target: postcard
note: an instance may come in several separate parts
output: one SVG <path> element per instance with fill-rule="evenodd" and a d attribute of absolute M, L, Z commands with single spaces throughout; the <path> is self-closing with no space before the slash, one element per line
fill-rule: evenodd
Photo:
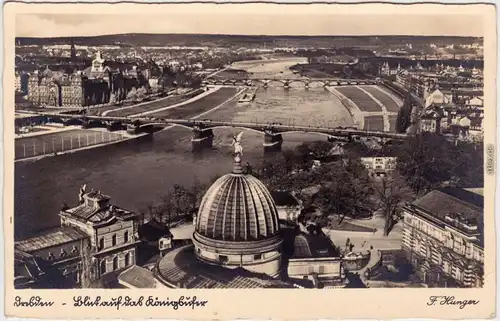
<path fill-rule="evenodd" d="M 487 319 L 495 316 L 496 280 L 495 186 L 496 144 L 496 12 L 493 4 L 410 4 L 376 3 L 337 4 L 231 3 L 140 4 L 136 3 L 9 3 L 4 6 L 5 71 L 4 76 L 4 217 L 6 316 L 58 319 L 86 318 L 251 319 L 385 319 L 396 318 Z"/>

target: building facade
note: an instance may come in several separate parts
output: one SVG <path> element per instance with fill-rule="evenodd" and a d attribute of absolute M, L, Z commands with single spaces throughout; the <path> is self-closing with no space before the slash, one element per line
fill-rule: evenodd
<path fill-rule="evenodd" d="M 31 255 L 40 269 L 36 276 L 32 275 L 33 281 L 32 287 L 65 288 L 70 288 L 82 286 L 82 279 L 85 278 L 83 256 L 89 245 L 89 236 L 78 229 L 71 227 L 63 227 L 41 233 L 41 234 L 15 243 L 15 250 Z"/>
<path fill-rule="evenodd" d="M 430 286 L 451 287 L 483 287 L 483 273 L 484 260 L 482 219 L 483 215 L 483 197 L 475 192 L 456 188 L 449 188 L 440 190 L 434 190 L 403 208 L 404 219 L 402 247 L 407 257 L 422 280 Z"/>
<path fill-rule="evenodd" d="M 110 197 L 96 191 L 86 192 L 83 187 L 79 196 L 80 202 L 78 206 L 71 208 L 63 208 L 60 213 L 61 221 L 62 226 L 69 226 L 77 228 L 85 232 L 90 237 L 91 254 L 90 252 L 94 278 L 99 278 L 108 273 L 117 271 L 136 264 L 137 248 L 140 242 L 138 238 L 138 226 L 140 222 L 139 215 L 114 206 L 110 204 Z"/>
<path fill-rule="evenodd" d="M 421 116 L 420 123 L 420 131 L 423 132 L 429 132 L 437 134 L 441 134 L 441 120 L 442 118 L 438 111 L 431 110 L 426 112 Z"/>
<path fill-rule="evenodd" d="M 378 156 L 374 157 L 361 157 L 360 160 L 367 170 L 370 176 L 384 176 L 388 175 L 393 172 L 396 168 L 397 162 L 397 157 L 382 156 Z"/>
<path fill-rule="evenodd" d="M 28 100 L 34 104 L 38 105 L 61 106 L 61 93 L 60 86 L 56 80 L 35 72 L 34 74 L 29 77 L 28 86 Z"/>

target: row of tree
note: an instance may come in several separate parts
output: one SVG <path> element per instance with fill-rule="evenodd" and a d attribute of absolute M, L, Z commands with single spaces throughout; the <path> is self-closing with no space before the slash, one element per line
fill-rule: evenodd
<path fill-rule="evenodd" d="M 184 220 L 189 220 L 195 214 L 206 191 L 217 178 L 217 176 L 213 176 L 209 181 L 205 183 L 196 178 L 193 181 L 190 186 L 183 186 L 178 184 L 174 184 L 161 199 L 161 201 L 153 204 L 149 204 L 142 211 L 145 220 L 152 218 L 154 218 L 160 222 L 165 223 L 170 227 L 171 224 L 177 221 Z"/>
<path fill-rule="evenodd" d="M 281 153 L 265 157 L 259 165 L 247 168 L 271 190 L 284 190 L 296 193 L 303 201 L 306 209 L 311 209 L 311 216 L 327 223 L 332 216 L 337 217 L 340 225 L 346 217 L 362 217 L 377 211 L 385 217 L 384 235 L 388 235 L 398 220 L 398 210 L 403 204 L 436 188 L 445 187 L 483 187 L 483 159 L 482 146 L 463 143 L 457 145 L 440 136 L 426 133 L 407 140 L 404 144 L 385 147 L 381 152 L 397 155 L 397 170 L 389 177 L 377 180 L 372 180 L 360 159 L 363 148 L 353 148 L 353 145 L 347 145 L 348 150 L 341 159 L 324 163 L 319 166 L 313 166 L 315 160 L 327 158 L 334 144 L 323 141 L 302 144 L 293 149 L 285 150 Z M 157 217 L 159 221 L 167 223 L 193 215 L 197 210 L 204 194 L 217 177 L 213 178 L 204 184 L 196 178 L 189 187 L 174 185 L 166 194 L 158 204 L 150 205 L 145 211 L 146 215 Z M 300 192 L 305 188 L 315 186 L 317 191 L 310 196 Z"/>

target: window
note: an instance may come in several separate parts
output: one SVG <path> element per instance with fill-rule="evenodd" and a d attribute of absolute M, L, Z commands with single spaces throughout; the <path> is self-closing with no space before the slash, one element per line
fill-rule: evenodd
<path fill-rule="evenodd" d="M 116 234 L 113 234 L 112 239 L 112 246 L 115 246 L 117 242 L 117 239 Z"/>
<path fill-rule="evenodd" d="M 228 256 L 223 255 L 219 255 L 219 262 L 222 263 L 227 263 L 229 261 Z"/>
<path fill-rule="evenodd" d="M 258 254 L 254 255 L 254 260 L 261 260 L 262 258 L 262 254 Z"/>
<path fill-rule="evenodd" d="M 52 252 L 49 252 L 48 255 L 48 260 L 54 260 L 55 257 L 54 256 Z"/>
<path fill-rule="evenodd" d="M 125 231 L 124 236 L 124 243 L 130 242 L 129 241 L 129 232 L 127 231 Z"/>
<path fill-rule="evenodd" d="M 63 249 L 61 249 L 60 253 L 60 257 L 63 258 L 66 256 L 66 251 Z"/>
<path fill-rule="evenodd" d="M 113 271 L 117 270 L 118 268 L 118 256 L 115 256 L 113 259 Z"/>
<path fill-rule="evenodd" d="M 104 259 L 102 262 L 101 260 L 100 267 L 100 271 L 101 275 L 106 273 L 106 262 Z"/>
<path fill-rule="evenodd" d="M 78 248 L 75 246 L 73 246 L 71 251 L 71 255 L 72 254 L 74 255 L 78 253 Z"/>
<path fill-rule="evenodd" d="M 130 264 L 130 253 L 126 253 L 125 256 L 125 266 L 129 266 Z"/>
<path fill-rule="evenodd" d="M 104 248 L 104 238 L 101 238 L 99 241 L 99 250 L 103 250 Z"/>
<path fill-rule="evenodd" d="M 426 256 L 427 258 L 431 258 L 432 256 L 432 248 L 428 245 L 427 244 L 426 251 Z"/>

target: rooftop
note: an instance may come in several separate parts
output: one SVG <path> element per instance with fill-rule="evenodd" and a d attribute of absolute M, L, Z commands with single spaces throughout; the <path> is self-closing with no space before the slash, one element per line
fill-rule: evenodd
<path fill-rule="evenodd" d="M 420 198 L 414 201 L 411 205 L 415 206 L 425 211 L 434 217 L 445 223 L 449 224 L 446 219 L 448 217 L 458 217 L 464 220 L 477 224 L 478 232 L 480 235 L 478 242 L 479 245 L 482 245 L 483 231 L 483 196 L 474 192 L 459 188 L 442 188 L 444 189 L 434 190 Z M 454 226 L 466 233 L 468 233 L 468 231 L 458 226 Z"/>
<path fill-rule="evenodd" d="M 127 287 L 136 288 L 156 288 L 156 279 L 154 278 L 154 274 L 150 270 L 134 265 L 120 274 L 118 278 L 119 283 Z"/>
<path fill-rule="evenodd" d="M 271 195 L 277 207 L 278 206 L 295 206 L 299 205 L 299 203 L 297 199 L 289 192 L 285 191 L 270 191 Z"/>
<path fill-rule="evenodd" d="M 294 251 L 291 259 L 308 258 L 335 257 L 340 256 L 335 249 L 326 235 L 321 232 L 317 233 L 313 233 L 309 234 L 301 233 L 295 236 L 294 243 Z"/>
<path fill-rule="evenodd" d="M 59 245 L 86 238 L 88 238 L 88 236 L 82 232 L 75 228 L 71 227 L 60 227 L 53 230 L 46 231 L 38 235 L 15 243 L 16 249 L 26 252 L 32 252 L 46 248 L 48 248 Z"/>
<path fill-rule="evenodd" d="M 155 269 L 155 273 L 160 281 L 164 282 L 176 287 L 189 289 L 196 288 L 281 288 L 292 288 L 293 286 L 285 282 L 270 277 L 264 274 L 260 274 L 249 272 L 241 268 L 229 269 L 220 266 L 207 264 L 200 261 L 196 258 L 193 245 L 188 245 L 174 250 L 166 254 L 159 262 Z"/>
<path fill-rule="evenodd" d="M 137 215 L 136 214 L 113 205 L 109 204 L 110 197 L 98 191 L 93 191 L 83 194 L 84 202 L 75 207 L 62 210 L 63 214 L 69 215 L 79 219 L 94 223 L 98 223 L 104 221 L 109 220 L 113 217 L 120 219 L 126 219 Z"/>
<path fill-rule="evenodd" d="M 15 275 L 13 276 L 17 279 L 28 279 L 36 278 L 42 271 L 39 266 L 35 258 L 31 255 L 22 251 L 15 249 L 15 260 L 14 269 Z"/>
<path fill-rule="evenodd" d="M 142 224 L 139 228 L 139 235 L 141 239 L 148 241 L 157 241 L 163 237 L 172 237 L 172 233 L 171 233 L 166 225 L 153 218 L 148 223 Z"/>

